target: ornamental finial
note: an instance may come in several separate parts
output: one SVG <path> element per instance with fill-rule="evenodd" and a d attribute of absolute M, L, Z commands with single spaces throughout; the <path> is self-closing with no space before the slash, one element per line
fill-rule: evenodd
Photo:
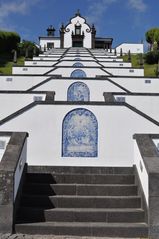
<path fill-rule="evenodd" d="M 81 10 L 77 9 L 77 13 L 75 15 L 77 16 L 81 16 L 80 11 Z"/>

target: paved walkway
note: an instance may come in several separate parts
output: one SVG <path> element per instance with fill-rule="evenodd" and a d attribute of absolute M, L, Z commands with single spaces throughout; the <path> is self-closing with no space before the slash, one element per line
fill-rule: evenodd
<path fill-rule="evenodd" d="M 10 235 L 12 234 L 0 234 L 0 239 L 127 239 L 125 238 L 118 238 L 102 237 L 86 237 L 70 236 L 59 236 L 43 235 L 30 235 L 16 234 Z M 129 239 L 141 239 L 139 238 L 126 238 Z"/>

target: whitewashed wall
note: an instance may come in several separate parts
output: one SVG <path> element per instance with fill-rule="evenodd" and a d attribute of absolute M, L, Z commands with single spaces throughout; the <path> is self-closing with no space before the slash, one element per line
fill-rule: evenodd
<path fill-rule="evenodd" d="M 115 82 L 124 87 L 130 91 L 135 92 L 148 93 L 158 93 L 159 85 L 159 79 L 157 78 L 139 78 L 123 77 L 125 78 L 119 77 L 111 77 L 109 76 L 110 79 Z M 4 76 L 0 75 L 0 89 L 3 90 L 26 90 L 49 78 L 51 76 L 20 76 L 22 75 L 16 76 L 13 75 L 9 76 Z M 97 79 L 92 79 L 92 82 L 98 82 L 101 80 Z M 149 80 L 152 82 L 149 84 L 145 83 L 145 80 Z M 66 81 L 70 81 L 70 79 L 66 79 Z M 82 79 L 76 79 L 76 81 L 80 80 Z M 120 88 L 118 92 L 121 92 Z M 104 75 L 103 73 L 102 71 L 102 75 Z M 11 79 L 13 80 L 10 81 L 10 78 Z M 9 80 L 6 80 L 8 79 L 9 77 Z M 58 81 L 60 80 L 59 78 Z"/>
<path fill-rule="evenodd" d="M 3 90 L 26 90 L 45 80 L 50 77 L 47 76 L 20 76 L 22 75 L 16 76 L 12 76 L 14 75 L 8 76 L 2 76 L 1 74 L 0 79 L 0 89 Z"/>
<path fill-rule="evenodd" d="M 45 100 L 46 95 L 44 94 L 0 94 L 0 107 L 1 111 L 0 116 L 0 120 L 1 120 L 6 117 L 20 109 L 33 102 L 35 96 L 39 96 L 42 97 L 42 100 Z"/>
<path fill-rule="evenodd" d="M 159 78 L 134 78 L 124 77 L 126 78 L 118 77 L 108 77 L 113 81 L 128 89 L 128 90 L 133 92 L 150 93 L 158 93 L 159 85 Z M 147 79 L 150 83 L 146 83 Z"/>
<path fill-rule="evenodd" d="M 68 87 L 73 83 L 79 81 L 84 83 L 87 84 L 90 89 L 90 91 L 91 99 L 96 101 L 101 100 L 103 100 L 103 92 L 124 92 L 120 88 L 111 83 L 107 81 L 101 80 L 96 80 L 92 79 L 88 80 L 76 79 L 72 80 L 68 79 L 62 80 L 64 79 L 53 79 L 48 82 L 36 88 L 35 91 L 55 91 L 56 94 L 55 97 L 56 100 L 66 100 L 67 92 Z M 8 90 L 6 91 L 15 90 L 26 90 L 32 87 L 49 78 L 48 76 L 24 76 L 26 77 L 20 76 L 12 76 L 13 80 L 10 82 L 6 81 L 7 76 L 0 76 L 0 86 L 1 90 Z M 18 105 L 18 101 L 16 104 Z M 97 90 L 98 87 L 98 92 Z"/>
<path fill-rule="evenodd" d="M 135 107 L 151 117 L 159 121 L 159 96 L 153 96 L 147 95 L 149 96 L 124 96 L 126 100 L 127 103 Z"/>
<path fill-rule="evenodd" d="M 72 47 L 72 30 L 75 34 L 75 25 L 78 21 L 80 23 L 82 27 L 81 28 L 81 32 L 84 31 L 85 36 L 84 38 L 83 47 L 90 48 L 91 48 L 91 32 L 88 32 L 86 31 L 87 29 L 90 30 L 90 27 L 85 23 L 85 19 L 82 18 L 78 16 L 76 17 L 75 17 L 71 19 L 71 23 L 67 25 L 66 30 L 67 31 L 68 28 L 69 30 L 68 32 L 65 32 L 64 37 L 64 47 L 67 48 Z"/>
<path fill-rule="evenodd" d="M 50 43 L 54 43 L 54 48 L 60 48 L 60 39 L 57 39 L 49 37 L 44 37 L 46 38 L 40 38 L 40 43 L 39 43 L 43 51 L 45 46 L 46 48 L 47 50 L 47 43 L 49 42 Z"/>
<path fill-rule="evenodd" d="M 127 54 L 130 49 L 131 53 L 135 54 L 139 53 L 143 53 L 144 51 L 144 49 L 143 44 L 128 43 L 124 43 L 120 44 L 120 45 L 116 47 L 117 53 L 121 54 L 120 53 L 120 49 L 122 49 L 123 53 L 126 54 Z"/>
<path fill-rule="evenodd" d="M 46 67 L 48 66 L 42 67 L 43 66 L 39 67 L 35 67 L 37 66 L 32 67 L 28 66 L 27 68 L 27 66 L 21 67 L 16 67 L 16 66 L 12 68 L 12 72 L 13 76 L 14 74 L 18 74 L 33 75 L 40 75 L 44 74 L 49 71 L 54 69 L 54 67 Z"/>
<path fill-rule="evenodd" d="M 141 77 L 144 76 L 144 69 L 140 69 L 132 68 L 134 69 L 126 68 L 111 68 L 107 67 L 106 70 L 112 74 L 116 76 L 137 76 Z"/>
<path fill-rule="evenodd" d="M 44 57 L 46 56 L 39 56 L 37 57 L 33 57 L 33 60 L 37 61 L 41 60 L 40 61 L 42 60 L 43 61 L 47 60 L 45 61 L 56 61 L 57 63 L 57 59 L 58 61 L 60 57 L 56 57 L 48 56 Z"/>
<path fill-rule="evenodd" d="M 81 52 L 81 51 L 78 53 L 74 52 L 74 53 L 68 51 L 67 53 L 66 51 L 65 57 L 70 57 L 68 56 L 72 57 L 70 56 L 75 57 L 77 57 L 77 55 L 80 55 L 81 58 L 82 56 L 85 57 L 91 57 L 91 54 L 87 52 Z"/>
<path fill-rule="evenodd" d="M 96 81 L 92 80 L 80 80 L 82 79 L 73 80 L 67 79 L 69 80 L 52 80 L 47 83 L 36 88 L 37 91 L 49 91 L 47 90 L 55 91 L 55 100 L 58 101 L 66 101 L 67 99 L 67 93 L 68 89 L 72 83 L 78 82 L 82 82 L 86 84 L 88 87 L 90 91 L 90 100 L 93 101 L 104 101 L 103 92 L 123 92 L 120 88 L 107 81 L 97 80 Z"/>
<path fill-rule="evenodd" d="M 134 150 L 133 137 L 134 133 L 159 133 L 159 127 L 134 112 L 123 106 L 87 106 L 81 107 L 81 105 L 74 106 L 68 105 L 39 105 L 11 120 L 0 127 L 0 131 L 25 131 L 29 133 L 28 146 L 28 163 L 34 165 L 57 165 L 86 166 L 132 166 L 134 162 L 134 158 L 133 156 Z M 62 127 L 63 118 L 65 117 L 67 113 L 76 108 L 85 108 L 93 112 L 98 121 L 98 157 L 95 158 L 61 157 Z"/>
<path fill-rule="evenodd" d="M 88 66 L 97 67 L 101 66 L 96 62 L 94 61 L 82 61 L 84 62 L 80 61 L 63 61 L 59 62 L 56 66 L 73 66 L 74 63 L 79 62 L 83 64 L 83 66 L 87 66 L 86 67 Z"/>
<path fill-rule="evenodd" d="M 100 58 L 95 58 L 102 63 L 105 62 L 113 62 L 111 61 L 116 62 L 123 62 L 123 59 L 119 58 L 113 58 L 104 57 Z"/>
<path fill-rule="evenodd" d="M 58 62 L 56 61 L 48 61 L 44 60 L 46 61 L 41 60 L 39 61 L 25 61 L 24 64 L 26 66 L 52 66 Z"/>
<path fill-rule="evenodd" d="M 111 61 L 113 62 L 99 62 L 105 67 L 122 67 L 120 68 L 125 67 L 130 67 L 128 68 L 132 67 L 132 64 L 127 62 L 117 62 Z"/>
<path fill-rule="evenodd" d="M 81 56 L 77 57 L 73 56 L 65 56 L 64 55 L 63 60 L 74 60 L 76 58 L 80 58 L 81 60 L 85 60 L 89 61 L 90 60 L 95 61 L 95 60 L 92 56 L 88 57 Z"/>
<path fill-rule="evenodd" d="M 23 67 L 13 67 L 12 70 L 12 74 L 15 75 L 21 74 L 30 75 L 42 75 L 50 71 L 51 71 L 48 75 L 60 74 L 61 75 L 64 77 L 69 77 L 71 74 L 75 69 L 74 67 L 72 68 L 64 68 L 66 67 L 56 69 L 55 67 L 51 67 L 45 66 L 46 67 L 38 66 L 40 67 L 35 66 L 33 67 L 29 66 L 25 66 Z M 86 72 L 87 77 L 95 77 L 97 75 L 109 75 L 99 67 L 99 68 L 82 68 L 82 70 Z M 110 71 L 109 68 L 106 68 L 107 71 Z"/>
<path fill-rule="evenodd" d="M 64 68 L 59 68 L 54 70 L 54 71 L 49 73 L 48 75 L 56 74 L 60 74 L 64 77 L 70 77 L 71 73 L 75 70 L 79 69 L 84 71 L 85 72 L 87 77 L 96 77 L 96 75 L 106 75 L 104 76 L 110 75 L 101 69 L 99 68 L 75 68 L 69 67 L 71 68 L 66 68 L 62 67 Z"/>

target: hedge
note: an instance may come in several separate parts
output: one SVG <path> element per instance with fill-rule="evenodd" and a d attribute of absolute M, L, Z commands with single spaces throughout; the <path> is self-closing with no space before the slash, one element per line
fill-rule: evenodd
<path fill-rule="evenodd" d="M 12 32 L 0 31 L 0 52 L 10 52 L 14 49 L 17 49 L 18 44 L 20 41 L 20 37 L 16 32 Z"/>

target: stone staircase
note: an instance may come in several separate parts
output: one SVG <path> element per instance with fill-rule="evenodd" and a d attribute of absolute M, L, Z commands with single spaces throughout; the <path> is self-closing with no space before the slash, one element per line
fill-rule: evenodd
<path fill-rule="evenodd" d="M 133 172 L 133 168 L 110 168 L 88 167 L 32 167 L 28 167 L 28 169 L 21 199 L 20 207 L 17 214 L 15 229 L 15 233 L 34 234 L 71 235 L 77 236 L 112 237 L 147 237 L 148 233 L 148 227 L 145 221 L 145 213 L 141 206 L 141 201 L 135 181 Z"/>

